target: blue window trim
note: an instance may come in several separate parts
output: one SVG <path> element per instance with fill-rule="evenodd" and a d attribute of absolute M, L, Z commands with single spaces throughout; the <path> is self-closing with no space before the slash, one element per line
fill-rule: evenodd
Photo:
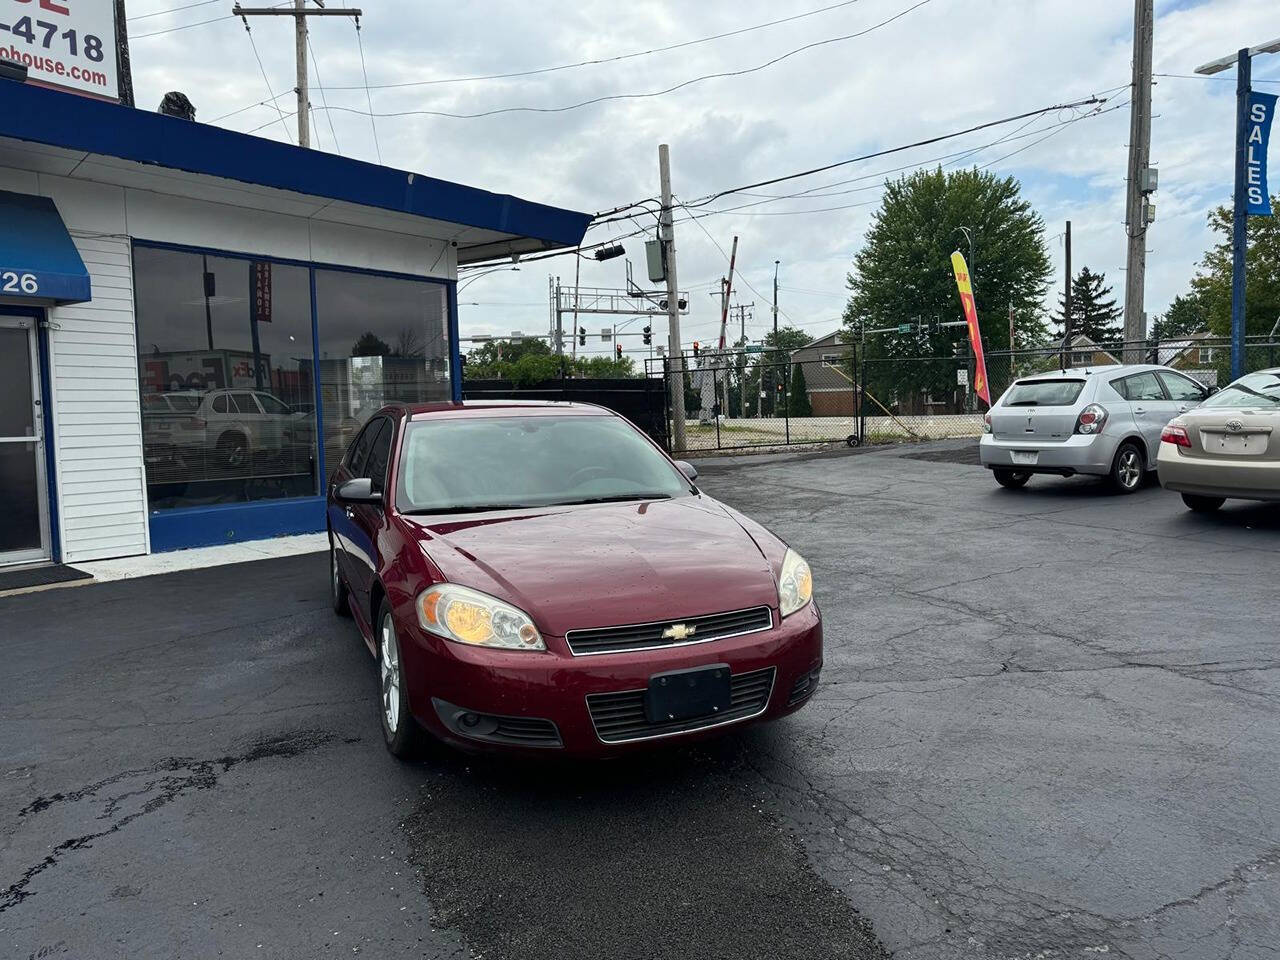
<path fill-rule="evenodd" d="M 309 270 L 317 474 L 321 488 L 317 495 L 299 498 L 270 499 L 199 507 L 178 507 L 148 511 L 152 553 L 188 548 L 322 531 L 326 528 L 327 465 L 325 461 L 322 392 L 320 381 L 319 330 L 316 275 L 319 270 L 341 272 L 433 284 L 445 288 L 447 315 L 445 319 L 449 340 L 449 361 L 452 399 L 461 400 L 462 386 L 456 280 L 259 254 L 132 238 L 132 247 L 156 249 L 245 261 L 265 260 L 282 265 L 299 267 Z M 137 299 L 137 274 L 133 274 L 135 304 Z M 51 444 L 46 444 L 46 452 L 51 453 Z M 138 320 L 135 310 L 135 337 Z"/>

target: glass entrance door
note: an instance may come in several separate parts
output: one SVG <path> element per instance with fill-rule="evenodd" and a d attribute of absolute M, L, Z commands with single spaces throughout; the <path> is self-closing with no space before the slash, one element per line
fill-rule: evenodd
<path fill-rule="evenodd" d="M 49 559 L 49 545 L 43 426 L 35 318 L 0 315 L 0 401 L 0 486 L 5 502 L 0 514 L 0 565 Z"/>

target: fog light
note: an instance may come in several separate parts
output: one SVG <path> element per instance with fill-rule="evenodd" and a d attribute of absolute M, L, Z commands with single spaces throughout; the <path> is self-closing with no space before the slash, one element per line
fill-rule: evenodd
<path fill-rule="evenodd" d="M 463 714 L 460 718 L 460 722 L 464 727 L 473 728 L 479 725 L 480 721 L 480 717 L 476 714 L 468 712 Z"/>

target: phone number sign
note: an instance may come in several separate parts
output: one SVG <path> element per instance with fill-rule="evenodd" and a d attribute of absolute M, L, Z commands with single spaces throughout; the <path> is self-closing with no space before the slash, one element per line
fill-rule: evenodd
<path fill-rule="evenodd" d="M 117 50 L 113 0 L 0 0 L 0 57 L 27 67 L 30 82 L 112 100 L 118 99 Z"/>

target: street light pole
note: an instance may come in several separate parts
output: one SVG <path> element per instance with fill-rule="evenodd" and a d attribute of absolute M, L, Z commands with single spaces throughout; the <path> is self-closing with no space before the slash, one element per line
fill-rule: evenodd
<path fill-rule="evenodd" d="M 1251 48 L 1243 48 L 1237 53 L 1205 64 L 1195 69 L 1196 74 L 1212 75 L 1236 65 L 1237 69 L 1237 103 L 1233 216 L 1233 257 L 1231 325 L 1231 379 L 1235 379 L 1244 374 L 1246 322 L 1247 219 L 1248 215 L 1247 182 L 1249 119 L 1248 110 L 1251 88 L 1251 61 L 1255 54 L 1280 52 L 1280 39 Z"/>

